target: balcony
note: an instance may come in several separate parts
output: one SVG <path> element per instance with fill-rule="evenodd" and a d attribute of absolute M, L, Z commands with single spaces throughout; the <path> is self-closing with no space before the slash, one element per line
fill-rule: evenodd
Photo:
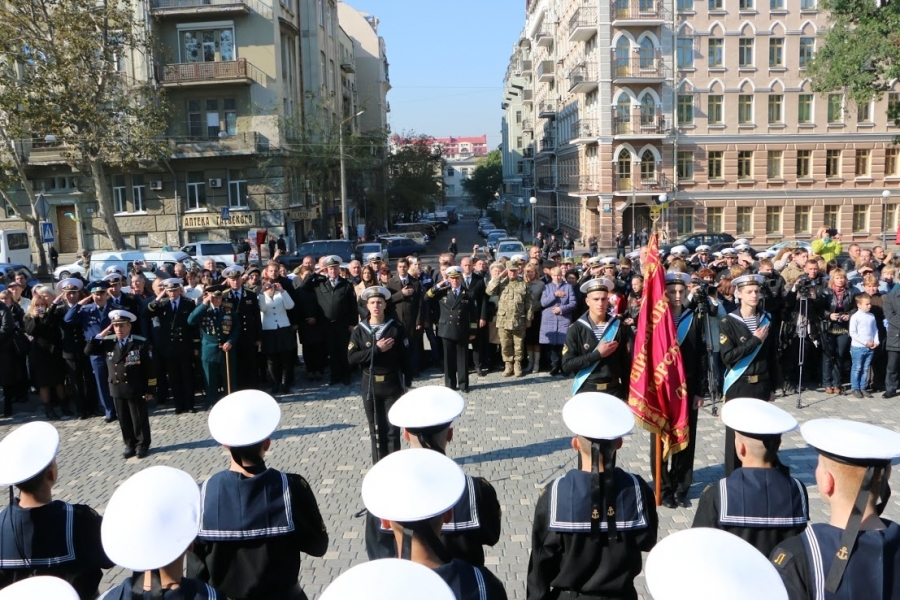
<path fill-rule="evenodd" d="M 525 105 L 533 105 L 533 90 L 529 88 L 522 89 L 522 103 Z"/>
<path fill-rule="evenodd" d="M 587 41 L 597 33 L 598 27 L 598 19 L 596 7 L 583 6 L 575 11 L 568 24 L 570 42 L 580 42 Z"/>
<path fill-rule="evenodd" d="M 543 30 L 536 33 L 535 36 L 536 42 L 539 47 L 549 48 L 552 47 L 554 39 L 551 32 Z"/>
<path fill-rule="evenodd" d="M 664 116 L 658 112 L 645 116 L 639 111 L 635 111 L 631 114 L 620 114 L 617 110 L 613 109 L 613 133 L 617 136 L 642 137 L 653 137 L 657 138 L 667 136 L 671 127 Z"/>
<path fill-rule="evenodd" d="M 541 82 L 554 82 L 554 62 L 551 60 L 543 60 L 538 63 L 536 70 L 537 79 Z"/>
<path fill-rule="evenodd" d="M 522 60 L 520 64 L 520 70 L 523 75 L 531 74 L 533 66 L 532 60 Z"/>
<path fill-rule="evenodd" d="M 526 159 L 533 159 L 534 157 L 534 148 L 532 147 L 528 147 L 523 149 L 523 157 Z"/>
<path fill-rule="evenodd" d="M 595 119 L 581 119 L 572 124 L 570 143 L 575 144 L 586 144 L 595 143 L 600 136 L 600 132 L 599 121 Z"/>
<path fill-rule="evenodd" d="M 598 78 L 596 65 L 592 63 L 583 63 L 570 71 L 568 76 L 570 93 L 588 93 L 598 88 Z"/>
<path fill-rule="evenodd" d="M 523 176 L 521 184 L 523 189 L 534 189 L 534 176 Z"/>
<path fill-rule="evenodd" d="M 631 82 L 640 83 L 661 83 L 667 79 L 670 71 L 660 56 L 650 59 L 638 56 L 617 56 L 613 50 L 613 81 L 617 83 L 627 83 Z"/>
<path fill-rule="evenodd" d="M 264 152 L 269 150 L 269 143 L 267 139 L 257 132 L 240 132 L 234 135 L 210 138 L 202 137 L 170 137 L 168 141 L 170 155 L 175 158 L 210 157 L 250 155 Z"/>
<path fill-rule="evenodd" d="M 538 177 L 537 189 L 543 191 L 550 191 L 555 189 L 555 177 Z"/>
<path fill-rule="evenodd" d="M 24 141 L 17 143 L 19 155 L 23 157 L 29 165 L 36 166 L 40 165 L 65 164 L 74 149 L 72 146 L 54 142 L 50 143 L 37 140 L 33 142 Z"/>
<path fill-rule="evenodd" d="M 611 13 L 610 18 L 614 27 L 633 26 L 646 26 L 661 25 L 671 20 L 671 13 L 666 9 L 662 0 L 613 0 L 610 5 Z"/>
<path fill-rule="evenodd" d="M 555 103 L 545 102 L 540 104 L 538 111 L 538 117 L 545 119 L 555 119 L 557 114 L 557 107 Z"/>
<path fill-rule="evenodd" d="M 268 19 L 272 19 L 272 12 L 270 8 L 258 0 L 151 0 L 151 14 L 158 18 L 180 18 L 222 16 L 235 16 L 248 14 L 253 10 Z"/>
<path fill-rule="evenodd" d="M 355 67 L 353 63 L 348 61 L 349 62 L 343 62 L 339 65 L 342 72 L 350 74 L 355 73 Z"/>
<path fill-rule="evenodd" d="M 625 193 L 644 194 L 656 194 L 672 190 L 672 185 L 665 174 L 657 172 L 647 177 L 639 175 L 615 175 L 613 181 L 613 192 L 621 195 Z"/>
<path fill-rule="evenodd" d="M 568 194 L 578 196 L 596 195 L 603 191 L 599 175 L 584 174 L 582 175 L 573 175 L 568 178 Z"/>
<path fill-rule="evenodd" d="M 264 74 L 245 59 L 239 59 L 235 61 L 226 61 L 166 64 L 157 69 L 157 77 L 162 87 L 195 87 L 228 84 L 250 85 L 255 82 L 262 83 L 266 80 Z"/>
<path fill-rule="evenodd" d="M 555 151 L 556 147 L 556 141 L 554 137 L 545 137 L 539 140 L 538 147 L 538 154 L 551 153 Z"/>

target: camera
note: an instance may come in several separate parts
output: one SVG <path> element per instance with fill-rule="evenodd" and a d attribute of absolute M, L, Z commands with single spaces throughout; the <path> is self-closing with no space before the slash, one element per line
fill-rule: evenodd
<path fill-rule="evenodd" d="M 709 297 L 709 283 L 699 278 L 692 278 L 691 284 L 698 287 L 693 292 L 693 297 L 697 304 L 701 307 L 707 306 L 707 301 Z"/>
<path fill-rule="evenodd" d="M 835 228 L 828 228 L 830 229 L 826 229 L 826 232 L 829 237 L 833 237 L 838 234 L 838 230 Z"/>
<path fill-rule="evenodd" d="M 813 284 L 808 275 L 803 275 L 796 281 L 795 285 L 797 289 L 797 292 L 800 297 L 808 297 Z"/>

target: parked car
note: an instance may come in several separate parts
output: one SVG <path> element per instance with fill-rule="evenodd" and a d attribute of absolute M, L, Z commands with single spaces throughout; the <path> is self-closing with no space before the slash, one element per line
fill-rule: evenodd
<path fill-rule="evenodd" d="M 294 252 L 279 257 L 278 260 L 281 264 L 284 264 L 290 271 L 301 265 L 304 257 L 310 254 L 316 262 L 323 256 L 338 255 L 344 263 L 349 263 L 350 261 L 360 259 L 352 242 L 345 240 L 321 240 L 319 241 L 311 241 L 300 244 Z"/>
<path fill-rule="evenodd" d="M 396 233 L 389 233 L 381 235 L 378 239 L 383 242 L 384 239 L 396 237 L 407 237 L 426 247 L 430 240 L 423 234 L 419 232 L 398 232 Z"/>
<path fill-rule="evenodd" d="M 496 228 L 496 226 L 489 220 L 483 223 L 479 222 L 478 231 L 480 235 L 484 236 L 486 232 Z"/>
<path fill-rule="evenodd" d="M 509 259 L 516 254 L 526 255 L 526 250 L 524 245 L 521 241 L 511 238 L 498 240 L 495 253 L 494 251 L 495 259 L 505 258 Z"/>
<path fill-rule="evenodd" d="M 357 244 L 356 248 L 356 252 L 362 261 L 367 260 L 367 256 L 372 253 L 381 253 L 382 257 L 385 262 L 389 262 L 389 251 L 382 242 L 366 242 Z"/>
<path fill-rule="evenodd" d="M 384 240 L 386 248 L 390 254 L 397 257 L 406 256 L 418 256 L 427 252 L 426 246 L 418 243 L 412 239 L 404 237 L 397 237 L 395 238 L 388 238 Z"/>
<path fill-rule="evenodd" d="M 173 272 L 174 265 L 181 261 L 188 269 L 195 261 L 188 253 L 180 251 L 148 251 L 126 250 L 124 251 L 111 251 L 95 252 L 91 254 L 87 279 L 91 281 L 102 279 L 106 273 L 106 269 L 112 266 L 119 266 L 126 274 L 131 271 L 135 262 L 144 261 L 144 271 L 153 271 L 160 267 L 165 267 L 169 274 Z"/>
<path fill-rule="evenodd" d="M 239 263 L 238 258 L 239 253 L 237 247 L 230 242 L 196 242 L 182 247 L 181 250 L 194 258 L 202 267 L 208 258 L 215 261 L 217 268 L 222 269 Z"/>
<path fill-rule="evenodd" d="M 59 280 L 65 279 L 69 277 L 73 274 L 79 274 L 86 278 L 87 278 L 89 267 L 89 263 L 82 258 L 73 263 L 58 266 L 54 271 L 54 279 Z"/>
<path fill-rule="evenodd" d="M 0 273 L 5 277 L 7 282 L 13 280 L 17 272 L 21 271 L 26 273 L 28 278 L 28 286 L 29 288 L 40 283 L 29 268 L 22 264 L 16 263 L 0 263 Z"/>
<path fill-rule="evenodd" d="M 679 237 L 671 243 L 660 245 L 660 256 L 665 257 L 670 252 L 671 248 L 680 245 L 686 246 L 692 255 L 698 246 L 703 245 L 707 245 L 711 247 L 718 244 L 727 244 L 729 245 L 735 241 L 734 237 L 727 233 L 699 233 L 697 234 L 689 234 Z"/>
<path fill-rule="evenodd" d="M 491 252 L 495 250 L 497 242 L 501 239 L 504 239 L 509 237 L 505 230 L 500 229 L 498 230 L 494 230 L 489 233 L 486 239 L 486 244 Z"/>
<path fill-rule="evenodd" d="M 797 248 L 801 247 L 811 251 L 811 243 L 807 241 L 795 240 L 790 241 L 782 241 L 767 248 L 766 251 L 773 253 L 775 256 L 783 248 L 788 247 L 793 248 Z"/>
<path fill-rule="evenodd" d="M 28 233 L 25 229 L 6 229 L 0 231 L 0 263 L 9 264 L 32 264 L 32 256 Z"/>

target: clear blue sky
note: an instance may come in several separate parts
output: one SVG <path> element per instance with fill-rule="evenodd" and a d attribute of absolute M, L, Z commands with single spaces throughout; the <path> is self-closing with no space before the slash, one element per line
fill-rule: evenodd
<path fill-rule="evenodd" d="M 513 47 L 524 24 L 525 0 L 455 0 L 451 2 L 439 2 L 435 0 L 346 0 L 355 9 L 377 16 L 380 20 L 379 33 L 385 39 L 392 86 L 387 98 L 391 105 L 389 120 L 393 132 L 413 131 L 439 137 L 487 134 L 490 150 L 500 143 L 501 108 L 503 79 Z"/>

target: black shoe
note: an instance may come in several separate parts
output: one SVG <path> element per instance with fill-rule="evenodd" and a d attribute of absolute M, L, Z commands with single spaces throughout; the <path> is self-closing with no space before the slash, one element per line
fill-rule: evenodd
<path fill-rule="evenodd" d="M 874 398 L 873 394 L 870 392 L 866 390 L 862 392 L 865 397 L 868 398 Z"/>
<path fill-rule="evenodd" d="M 469 393 L 469 389 L 468 387 L 464 387 L 459 389 L 460 392 L 468 394 Z"/>
<path fill-rule="evenodd" d="M 882 398 L 887 399 L 893 398 L 897 396 L 897 392 L 895 391 L 885 391 L 882 396 Z"/>
<path fill-rule="evenodd" d="M 104 418 L 105 423 L 110 423 L 116 421 L 117 421 L 117 416 L 113 415 L 114 416 L 108 416 Z"/>
<path fill-rule="evenodd" d="M 478 369 L 477 374 L 480 376 L 485 376 L 487 375 L 487 371 L 484 369 Z"/>
<path fill-rule="evenodd" d="M 148 449 L 140 448 L 136 450 L 136 456 L 139 460 L 140 459 L 146 458 L 149 453 Z"/>
<path fill-rule="evenodd" d="M 180 415 L 184 413 L 185 412 L 183 409 L 179 408 L 174 411 L 175 416 L 176 415 Z"/>
<path fill-rule="evenodd" d="M 351 378 L 349 377 L 347 377 L 343 379 L 342 384 L 346 386 L 349 386 L 351 383 Z"/>
<path fill-rule="evenodd" d="M 62 406 L 60 410 L 62 411 L 63 416 L 70 417 L 74 416 L 74 414 L 68 406 Z"/>
<path fill-rule="evenodd" d="M 55 420 L 60 418 L 53 408 L 53 407 L 49 405 L 45 405 L 45 414 L 46 418 L 51 420 Z"/>
<path fill-rule="evenodd" d="M 852 389 L 852 395 L 855 397 L 860 399 L 864 398 L 863 393 L 859 390 L 854 389 L 853 391 Z"/>
<path fill-rule="evenodd" d="M 661 500 L 661 504 L 667 508 L 674 509 L 678 506 L 675 501 L 674 497 L 671 495 L 663 495 Z"/>
<path fill-rule="evenodd" d="M 550 370 L 549 375 L 551 376 L 555 376 L 559 375 L 561 371 L 560 370 L 558 367 L 554 367 Z"/>
<path fill-rule="evenodd" d="M 130 448 L 125 450 L 122 454 L 123 458 L 128 459 L 137 455 L 136 451 L 132 448 Z"/>
<path fill-rule="evenodd" d="M 675 494 L 675 503 L 680 507 L 686 508 L 690 506 L 690 504 L 686 496 L 682 494 Z"/>

